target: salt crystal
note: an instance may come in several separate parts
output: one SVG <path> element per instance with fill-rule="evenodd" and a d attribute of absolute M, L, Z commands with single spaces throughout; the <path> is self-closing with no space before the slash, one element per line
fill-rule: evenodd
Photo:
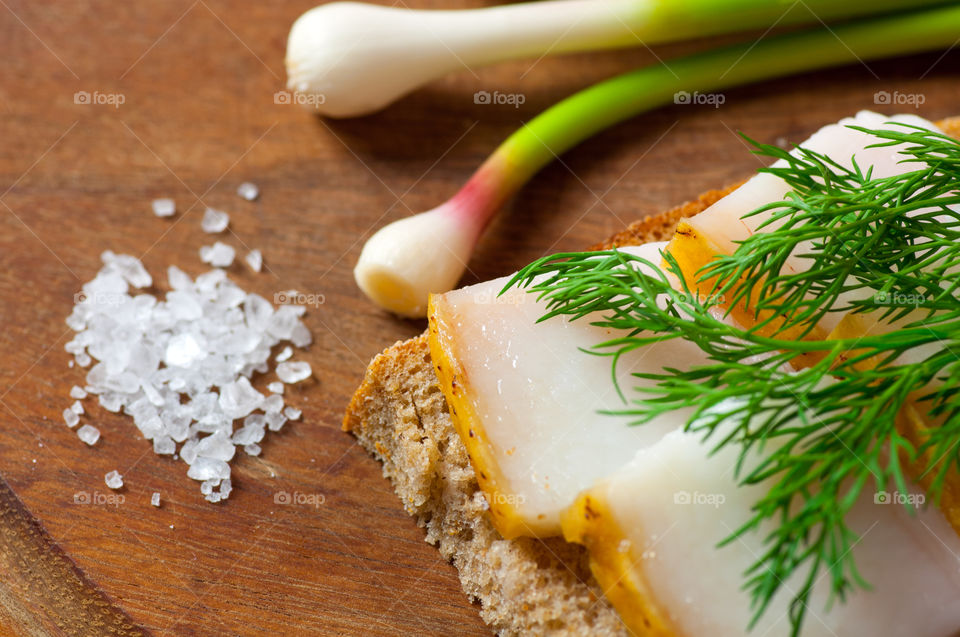
<path fill-rule="evenodd" d="M 219 285 L 223 283 L 227 277 L 225 272 L 218 269 L 214 269 L 198 276 L 194 284 L 194 291 L 206 295 L 215 294 Z"/>
<path fill-rule="evenodd" d="M 154 492 L 151 497 L 151 505 L 155 507 L 160 507 L 161 503 L 161 494 L 158 492 Z"/>
<path fill-rule="evenodd" d="M 246 417 L 243 422 L 246 427 L 256 427 L 262 429 L 265 425 L 265 414 L 255 413 Z"/>
<path fill-rule="evenodd" d="M 156 388 L 149 382 L 145 380 L 141 380 L 141 389 L 149 402 L 155 406 L 159 407 L 164 405 L 164 398 Z"/>
<path fill-rule="evenodd" d="M 93 388 L 89 391 L 103 391 L 103 386 L 107 379 L 107 369 L 105 365 L 101 364 L 97 364 L 87 373 L 86 378 L 87 386 Z"/>
<path fill-rule="evenodd" d="M 271 412 L 266 414 L 266 420 L 268 428 L 272 431 L 279 431 L 287 421 L 286 416 L 280 412 Z"/>
<path fill-rule="evenodd" d="M 198 457 L 190 466 L 187 476 L 195 480 L 202 481 L 219 478 L 222 479 L 229 477 L 230 473 L 229 465 L 224 461 L 210 458 Z"/>
<path fill-rule="evenodd" d="M 122 399 L 119 394 L 112 392 L 105 392 L 99 395 L 98 400 L 103 408 L 114 413 L 118 412 L 122 406 Z"/>
<path fill-rule="evenodd" d="M 79 422 L 79 417 L 76 412 L 69 408 L 63 409 L 63 418 L 67 426 L 71 428 L 75 427 Z"/>
<path fill-rule="evenodd" d="M 75 354 L 82 353 L 85 349 L 85 345 L 75 338 L 65 344 L 64 348 L 68 353 Z"/>
<path fill-rule="evenodd" d="M 257 444 L 253 443 L 244 446 L 243 449 L 245 453 L 251 456 L 259 456 L 261 452 L 261 447 Z"/>
<path fill-rule="evenodd" d="M 263 411 L 269 413 L 274 412 L 279 412 L 283 409 L 284 403 L 282 396 L 273 393 L 272 395 L 263 400 L 261 407 Z"/>
<path fill-rule="evenodd" d="M 203 246 L 200 250 L 200 257 L 202 261 L 216 267 L 229 267 L 233 262 L 235 255 L 235 248 L 218 241 L 212 246 Z"/>
<path fill-rule="evenodd" d="M 291 358 L 293 354 L 293 349 L 289 346 L 285 346 L 283 350 L 279 353 L 277 355 L 275 359 L 277 363 L 286 361 Z"/>
<path fill-rule="evenodd" d="M 232 420 L 226 417 L 223 413 L 218 411 L 217 413 L 209 414 L 201 416 L 199 420 L 191 426 L 194 433 L 215 433 L 221 430 L 225 430 L 230 427 Z"/>
<path fill-rule="evenodd" d="M 129 394 L 137 392 L 140 388 L 139 380 L 136 375 L 131 372 L 124 371 L 116 375 L 112 375 L 108 376 L 104 384 L 104 388 L 120 393 Z"/>
<path fill-rule="evenodd" d="M 226 229 L 229 223 L 229 215 L 225 212 L 212 208 L 207 207 L 201 223 L 202 230 L 207 233 L 219 233 Z"/>
<path fill-rule="evenodd" d="M 96 311 L 108 307 L 115 306 L 122 296 L 128 293 L 129 284 L 124 278 L 109 262 L 117 256 L 107 250 L 100 256 L 105 265 L 93 280 L 82 286 L 83 296 L 83 306 L 89 311 Z"/>
<path fill-rule="evenodd" d="M 86 367 L 90 365 L 91 361 L 90 356 L 85 353 L 79 353 L 75 358 L 77 366 L 78 365 L 81 367 Z"/>
<path fill-rule="evenodd" d="M 200 490 L 203 495 L 208 495 L 213 492 L 214 487 L 218 486 L 222 480 L 219 479 L 212 479 L 204 481 L 201 485 Z"/>
<path fill-rule="evenodd" d="M 190 439 L 185 442 L 181 448 L 179 454 L 182 459 L 189 465 L 193 464 L 197 458 L 197 454 L 196 450 L 198 441 L 194 439 Z"/>
<path fill-rule="evenodd" d="M 258 426 L 254 426 L 247 424 L 233 434 L 231 440 L 234 445 L 247 445 L 259 442 L 264 438 L 264 423 Z"/>
<path fill-rule="evenodd" d="M 172 317 L 179 320 L 187 320 L 187 321 L 199 319 L 203 316 L 203 310 L 202 299 L 197 296 L 192 290 L 174 290 L 167 294 L 166 305 L 166 309 L 170 312 Z"/>
<path fill-rule="evenodd" d="M 100 439 L 100 433 L 98 429 L 90 425 L 82 425 L 77 431 L 78 438 L 88 445 L 92 446 Z"/>
<path fill-rule="evenodd" d="M 284 409 L 284 415 L 290 420 L 298 420 L 302 414 L 301 410 L 292 406 L 289 406 Z"/>
<path fill-rule="evenodd" d="M 181 333 L 171 338 L 166 348 L 164 355 L 164 362 L 168 365 L 180 367 L 189 367 L 206 356 L 206 352 L 200 346 L 195 337 L 189 333 Z"/>
<path fill-rule="evenodd" d="M 235 447 L 228 436 L 223 431 L 219 431 L 199 441 L 196 447 L 196 452 L 198 457 L 198 461 L 205 458 L 219 460 L 227 462 L 232 459 L 235 453 Z"/>
<path fill-rule="evenodd" d="M 219 304 L 225 307 L 238 307 L 243 303 L 246 298 L 246 293 L 241 289 L 230 281 L 226 280 L 220 285 L 218 298 L 216 299 Z"/>
<path fill-rule="evenodd" d="M 272 305 L 264 298 L 256 294 L 249 294 L 244 301 L 243 306 L 244 316 L 248 327 L 263 330 L 268 323 L 274 311 Z"/>
<path fill-rule="evenodd" d="M 171 217 L 175 212 L 175 203 L 173 199 L 167 198 L 159 198 L 152 201 L 152 209 L 154 214 L 158 217 Z"/>
<path fill-rule="evenodd" d="M 213 492 L 205 496 L 205 498 L 208 502 L 215 503 L 220 502 L 222 498 L 221 494 L 217 492 Z"/>
<path fill-rule="evenodd" d="M 290 338 L 297 324 L 299 323 L 297 310 L 298 306 L 286 305 L 282 305 L 273 315 L 270 320 L 267 327 L 268 332 L 279 339 L 286 339 Z"/>
<path fill-rule="evenodd" d="M 82 399 L 87 396 L 87 392 L 83 389 L 78 386 L 74 385 L 70 391 L 70 397 L 77 399 Z"/>
<path fill-rule="evenodd" d="M 257 273 L 261 272 L 263 263 L 262 254 L 257 248 L 249 252 L 245 257 L 245 261 L 252 270 Z"/>
<path fill-rule="evenodd" d="M 154 452 L 158 455 L 173 455 L 176 451 L 176 444 L 173 439 L 167 436 L 158 436 L 153 439 L 153 444 Z"/>
<path fill-rule="evenodd" d="M 107 487 L 114 490 L 119 489 L 123 487 L 123 478 L 115 469 L 105 475 L 105 482 Z"/>
<path fill-rule="evenodd" d="M 285 386 L 282 382 L 275 382 L 268 383 L 267 389 L 271 392 L 277 394 L 283 394 Z"/>
<path fill-rule="evenodd" d="M 160 416 L 163 421 L 165 431 L 171 438 L 177 442 L 181 442 L 185 441 L 189 434 L 189 427 L 193 419 L 193 415 L 188 405 L 177 404 L 173 405 L 166 403 L 160 412 Z"/>
<path fill-rule="evenodd" d="M 221 482 L 219 491 L 223 499 L 227 499 L 232 491 L 232 482 L 229 478 L 225 479 Z"/>
<path fill-rule="evenodd" d="M 289 305 L 289 311 L 293 316 L 298 317 L 302 317 L 306 313 L 306 309 L 305 305 Z M 294 291 L 293 294 L 300 294 Z"/>
<path fill-rule="evenodd" d="M 250 182 L 242 182 L 237 189 L 237 194 L 244 199 L 249 201 L 253 201 L 257 199 L 259 195 L 259 190 L 257 186 Z"/>
<path fill-rule="evenodd" d="M 70 409 L 74 414 L 80 415 L 84 414 L 84 409 L 82 405 L 79 401 L 75 401 L 71 406 Z"/>
<path fill-rule="evenodd" d="M 219 401 L 219 406 L 228 417 L 232 419 L 245 417 L 264 402 L 264 396 L 252 387 L 248 379 L 242 376 L 234 382 L 223 385 L 220 390 Z"/>
<path fill-rule="evenodd" d="M 171 288 L 175 290 L 187 289 L 193 287 L 193 282 L 187 274 L 175 266 L 168 266 L 167 276 L 168 282 Z"/>
<path fill-rule="evenodd" d="M 128 283 L 137 288 L 149 287 L 152 283 L 152 278 L 146 270 L 139 259 L 130 255 L 121 254 L 117 255 L 109 251 L 105 251 L 101 257 L 105 264 L 124 279 Z M 106 298 L 105 301 L 109 301 L 116 304 L 119 299 L 114 299 Z"/>
<path fill-rule="evenodd" d="M 313 374 L 309 363 L 303 362 L 283 362 L 278 365 L 276 371 L 278 377 L 285 383 L 290 384 L 299 382 L 308 378 Z"/>
<path fill-rule="evenodd" d="M 146 439 L 151 440 L 162 434 L 165 428 L 163 423 L 156 412 L 155 412 L 140 418 L 135 417 L 135 424 Z"/>
<path fill-rule="evenodd" d="M 296 347 L 303 348 L 312 343 L 312 337 L 308 329 L 303 323 L 298 321 L 294 326 L 290 334 L 290 340 Z"/>

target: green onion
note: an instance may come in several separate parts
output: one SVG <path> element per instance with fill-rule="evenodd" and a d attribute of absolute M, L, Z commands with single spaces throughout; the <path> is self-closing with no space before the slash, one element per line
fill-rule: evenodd
<path fill-rule="evenodd" d="M 446 74 L 519 58 L 534 58 L 578 51 L 642 46 L 725 33 L 790 25 L 809 24 L 942 3 L 942 0 L 889 0 L 861 1 L 813 0 L 786 2 L 775 0 L 546 0 L 475 9 L 437 11 L 381 6 L 356 2 L 334 2 L 317 7 L 303 14 L 290 29 L 286 61 L 289 89 L 296 93 L 297 102 L 331 117 L 353 117 L 377 111 L 418 87 Z"/>

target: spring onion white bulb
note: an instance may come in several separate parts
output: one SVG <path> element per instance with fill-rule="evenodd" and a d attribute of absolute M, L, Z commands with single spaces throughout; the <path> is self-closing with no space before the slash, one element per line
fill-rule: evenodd
<path fill-rule="evenodd" d="M 448 203 L 440 207 L 396 221 L 380 229 L 365 244 L 354 271 L 357 284 L 368 297 L 383 308 L 405 317 L 425 317 L 429 294 L 451 290 L 462 276 L 480 231 L 476 224 L 469 223 Z"/>
<path fill-rule="evenodd" d="M 309 101 L 322 114 L 335 117 L 359 116 L 377 111 L 421 85 L 449 73 L 513 58 L 539 56 L 552 46 L 560 52 L 590 47 L 595 41 L 612 39 L 611 25 L 621 41 L 630 36 L 625 23 L 626 11 L 635 12 L 636 0 L 597 1 L 593 0 L 551 0 L 472 10 L 417 10 L 352 2 L 335 2 L 317 7 L 300 16 L 290 31 L 286 61 L 290 91 L 323 95 L 323 99 Z"/>

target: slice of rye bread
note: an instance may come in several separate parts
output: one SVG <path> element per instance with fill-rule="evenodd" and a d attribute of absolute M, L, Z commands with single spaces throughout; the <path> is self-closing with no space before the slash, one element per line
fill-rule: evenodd
<path fill-rule="evenodd" d="M 450 560 L 458 570 L 463 589 L 473 601 L 479 601 L 481 618 L 499 635 L 628 635 L 627 630 L 590 573 L 587 552 L 582 546 L 565 542 L 562 538 L 504 540 L 488 520 L 486 501 L 478 486 L 468 454 L 454 428 L 430 359 L 426 333 L 406 341 L 399 341 L 373 359 L 344 416 L 343 430 L 352 432 L 364 448 L 382 462 L 383 475 L 391 481 L 404 506 L 426 532 L 426 541 L 437 546 L 444 558 Z M 670 239 L 680 219 L 699 213 L 740 184 L 709 192 L 681 206 L 634 223 L 591 249 L 602 249 Z M 960 138 L 960 117 L 937 123 L 949 135 Z"/>

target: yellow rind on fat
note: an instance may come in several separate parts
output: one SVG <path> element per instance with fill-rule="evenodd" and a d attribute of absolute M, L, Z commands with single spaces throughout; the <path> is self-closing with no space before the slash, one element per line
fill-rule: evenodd
<path fill-rule="evenodd" d="M 949 470 L 943 482 L 938 506 L 954 530 L 960 535 L 960 473 L 955 467 Z M 914 447 L 919 448 L 927 438 L 926 432 L 930 427 L 928 419 L 923 416 L 923 412 L 917 409 L 915 400 L 903 407 L 898 415 L 898 430 Z M 912 462 L 903 454 L 901 456 L 907 467 L 908 472 L 925 490 L 929 490 L 937 470 L 948 458 L 934 458 L 932 449 L 928 449 Z M 927 473 L 926 468 L 932 464 L 936 468 Z"/>
<path fill-rule="evenodd" d="M 621 543 L 628 538 L 615 519 L 605 500 L 603 482 L 579 496 L 573 505 L 564 512 L 561 523 L 565 540 L 584 545 L 588 549 L 590 567 L 605 596 L 613 606 L 630 632 L 637 637 L 674 637 L 679 634 L 659 608 L 654 594 L 638 566 L 643 558 L 633 555 L 633 550 L 620 551 Z"/>
<path fill-rule="evenodd" d="M 851 312 L 843 316 L 834 329 L 827 336 L 827 340 L 861 338 L 877 327 L 877 323 L 871 318 L 864 314 Z M 879 358 L 875 356 L 857 362 L 854 367 L 861 370 L 871 369 L 881 362 Z M 850 350 L 840 355 L 843 360 L 848 359 L 859 354 L 861 350 Z"/>
<path fill-rule="evenodd" d="M 467 375 L 460 362 L 455 343 L 451 339 L 449 325 L 451 310 L 449 304 L 443 295 L 432 294 L 428 300 L 428 341 L 431 358 L 440 386 L 448 405 L 452 422 L 466 448 L 475 471 L 477 481 L 488 501 L 491 521 L 499 533 L 507 540 L 522 536 L 537 535 L 537 529 L 525 522 L 514 504 L 521 501 L 506 489 L 507 481 L 500 468 L 482 422 L 476 412 Z"/>
<path fill-rule="evenodd" d="M 701 269 L 710 263 L 723 252 L 708 238 L 704 236 L 688 223 L 681 221 L 666 249 L 676 260 L 685 281 L 693 293 L 702 299 L 715 294 L 716 278 L 712 277 L 701 280 Z M 772 316 L 769 311 L 758 312 L 743 301 L 732 303 L 719 297 L 717 305 L 728 312 L 729 316 L 738 324 L 748 330 Z M 784 339 L 823 340 L 827 335 L 823 329 L 813 328 L 808 334 L 801 336 L 803 327 L 792 327 L 776 334 L 780 324 L 778 320 L 773 320 L 756 329 L 757 335 L 769 337 L 775 334 Z M 800 367 L 812 365 L 823 356 L 816 352 L 801 354 L 795 364 Z"/>
<path fill-rule="evenodd" d="M 927 432 L 939 426 L 925 412 L 920 405 L 924 402 L 920 400 L 924 392 L 913 393 L 897 415 L 897 430 L 915 449 L 919 449 L 928 438 Z M 948 458 L 935 458 L 932 449 L 928 449 L 913 459 L 904 451 L 900 452 L 900 459 L 907 469 L 906 473 L 912 477 L 923 489 L 929 491 L 937 471 Z M 960 534 L 960 473 L 954 467 L 945 476 L 938 505 L 947 520 L 958 534 Z M 877 329 L 877 322 L 872 315 L 850 313 L 844 316 L 830 335 L 829 339 L 844 339 L 861 337 Z M 879 357 L 875 356 L 856 363 L 858 369 L 870 369 L 879 364 Z M 856 355 L 857 350 L 851 350 L 846 356 Z M 934 466 L 934 471 L 926 471 L 929 466 Z"/>

